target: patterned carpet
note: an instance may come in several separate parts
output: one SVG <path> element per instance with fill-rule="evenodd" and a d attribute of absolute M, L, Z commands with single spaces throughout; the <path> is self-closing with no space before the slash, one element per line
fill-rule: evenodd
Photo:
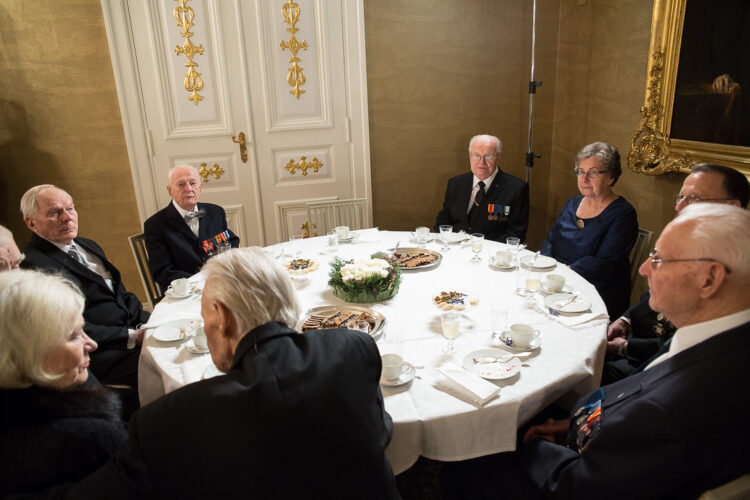
<path fill-rule="evenodd" d="M 420 457 L 418 461 L 409 469 L 396 477 L 397 485 L 400 492 L 404 500 L 444 500 L 440 486 L 439 479 L 439 474 L 441 466 L 441 462 L 435 461 Z"/>

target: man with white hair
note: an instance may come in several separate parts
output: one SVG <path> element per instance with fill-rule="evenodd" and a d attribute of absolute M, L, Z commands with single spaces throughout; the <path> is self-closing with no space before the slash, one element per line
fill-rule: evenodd
<path fill-rule="evenodd" d="M 651 308 L 666 314 L 677 327 L 668 352 L 651 362 L 644 371 L 599 389 L 576 404 L 569 420 L 553 421 L 531 427 L 524 436 L 524 444 L 516 454 L 517 473 L 485 491 L 501 491 L 512 482 L 530 492 L 524 498 L 546 497 L 565 498 L 696 498 L 702 493 L 747 473 L 750 462 L 750 435 L 745 431 L 750 417 L 750 401 L 743 392 L 750 384 L 750 295 L 746 292 L 750 279 L 750 212 L 731 205 L 711 203 L 689 205 L 666 226 L 649 258 L 642 264 L 639 272 L 649 280 Z M 484 472 L 484 483 L 503 480 L 486 473 L 493 465 L 498 470 L 498 455 L 481 462 L 448 469 L 444 479 L 448 490 L 455 489 L 447 498 L 463 498 L 459 490 Z"/>
<path fill-rule="evenodd" d="M 84 331 L 98 343 L 99 347 L 91 356 L 90 370 L 101 383 L 111 385 L 125 385 L 134 389 L 127 394 L 131 399 L 125 402 L 128 411 L 137 406 L 136 397 L 138 360 L 144 331 L 137 326 L 148 321 L 149 313 L 143 310 L 141 300 L 125 289 L 119 270 L 109 261 L 101 247 L 95 241 L 78 236 L 78 217 L 72 197 L 65 191 L 53 185 L 46 184 L 30 188 L 22 197 L 20 207 L 27 227 L 34 233 L 25 248 L 26 257 L 21 267 L 49 270 L 63 274 L 77 284 L 86 297 L 86 304 L 83 314 L 85 322 Z"/>
<path fill-rule="evenodd" d="M 66 492 L 68 498 L 354 498 L 386 499 L 399 497 L 385 450 L 392 434 L 392 421 L 384 409 L 379 383 L 381 365 L 378 348 L 368 334 L 343 328 L 299 333 L 291 327 L 298 323 L 301 309 L 287 271 L 258 247 L 231 250 L 211 259 L 204 267 L 207 276 L 201 306 L 212 361 L 226 374 L 184 386 L 141 408 L 132 418 L 129 429 L 130 438 L 122 452 L 108 464 Z"/>
<path fill-rule="evenodd" d="M 525 240 L 528 225 L 529 211 L 529 185 L 518 178 L 500 170 L 499 165 L 502 148 L 502 143 L 497 137 L 489 135 L 476 135 L 470 141 L 469 146 L 470 172 L 453 177 L 448 181 L 443 208 L 437 215 L 434 229 L 438 233 L 440 225 L 452 225 L 455 232 L 482 233 L 486 239 L 505 242 L 507 237 L 518 237 L 521 241 Z"/>
<path fill-rule="evenodd" d="M 239 238 L 228 229 L 224 209 L 218 205 L 207 203 L 198 203 L 202 190 L 201 179 L 196 169 L 190 165 L 177 165 L 169 170 L 167 190 L 172 200 L 167 206 L 150 217 L 144 224 L 144 232 L 151 274 L 164 292 L 174 279 L 189 277 L 199 271 L 204 262 L 218 251 L 218 245 L 225 242 L 232 247 L 239 247 Z"/>
<path fill-rule="evenodd" d="M 0 271 L 10 270 L 18 268 L 25 257 L 19 250 L 14 240 L 12 232 L 0 224 Z"/>

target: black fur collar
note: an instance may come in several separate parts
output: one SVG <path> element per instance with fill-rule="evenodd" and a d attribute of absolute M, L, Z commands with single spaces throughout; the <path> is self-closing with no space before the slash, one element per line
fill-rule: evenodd
<path fill-rule="evenodd" d="M 70 390 L 63 391 L 33 386 L 25 389 L 6 389 L 0 390 L 0 425 L 16 425 L 62 418 L 78 418 L 85 417 L 100 418 L 110 421 L 121 421 L 121 406 L 118 397 L 109 390 L 103 387 L 80 387 Z"/>

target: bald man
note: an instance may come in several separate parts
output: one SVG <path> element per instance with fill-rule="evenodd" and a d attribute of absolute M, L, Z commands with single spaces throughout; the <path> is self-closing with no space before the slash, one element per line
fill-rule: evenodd
<path fill-rule="evenodd" d="M 169 170 L 167 190 L 172 199 L 167 206 L 150 217 L 144 224 L 144 230 L 151 274 L 164 292 L 174 279 L 189 277 L 198 272 L 206 260 L 216 253 L 216 242 L 225 239 L 233 247 L 239 247 L 239 238 L 227 228 L 226 216 L 223 208 L 217 205 L 199 202 L 202 189 L 201 179 L 196 169 L 190 165 L 178 165 Z"/>

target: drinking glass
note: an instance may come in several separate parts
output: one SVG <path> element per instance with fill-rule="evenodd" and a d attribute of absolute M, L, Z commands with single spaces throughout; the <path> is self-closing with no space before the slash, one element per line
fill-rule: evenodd
<path fill-rule="evenodd" d="M 448 346 L 441 351 L 443 352 L 452 354 L 456 352 L 454 341 L 460 334 L 460 322 L 461 318 L 459 314 L 453 311 L 448 311 L 441 314 L 442 335 L 448 340 Z"/>
<path fill-rule="evenodd" d="M 480 233 L 475 233 L 471 235 L 471 245 L 472 251 L 474 255 L 472 259 L 471 258 L 472 262 L 481 262 L 481 257 L 479 256 L 482 250 L 483 246 L 484 235 Z"/>
<path fill-rule="evenodd" d="M 440 225 L 439 227 L 441 238 L 443 245 L 441 248 L 442 251 L 447 251 L 451 248 L 448 247 L 448 238 L 450 237 L 447 235 L 452 233 L 453 227 L 452 225 Z"/>
<path fill-rule="evenodd" d="M 526 285 L 526 291 L 532 295 L 539 290 L 541 283 L 541 278 L 540 273 L 531 271 L 528 274 L 525 281 Z"/>
<path fill-rule="evenodd" d="M 429 228 L 422 226 L 416 228 L 415 232 L 416 240 L 419 245 L 426 245 L 430 231 Z"/>
<path fill-rule="evenodd" d="M 289 237 L 289 248 L 292 256 L 296 258 L 300 255 L 301 251 L 300 244 L 301 246 L 302 235 L 293 235 Z"/>
<path fill-rule="evenodd" d="M 506 243 L 508 250 L 514 253 L 514 254 L 519 250 L 520 238 L 516 237 L 509 237 L 507 238 L 506 239 Z"/>
<path fill-rule="evenodd" d="M 333 253 L 337 250 L 339 241 L 338 236 L 338 232 L 335 230 L 331 230 L 327 235 L 327 245 L 328 251 Z"/>
<path fill-rule="evenodd" d="M 492 304 L 491 307 L 492 334 L 502 338 L 503 335 L 507 327 L 508 310 L 506 305 L 498 304 Z"/>
<path fill-rule="evenodd" d="M 523 268 L 519 265 L 516 269 L 516 294 L 525 297 L 527 293 L 526 282 L 529 272 Z"/>

